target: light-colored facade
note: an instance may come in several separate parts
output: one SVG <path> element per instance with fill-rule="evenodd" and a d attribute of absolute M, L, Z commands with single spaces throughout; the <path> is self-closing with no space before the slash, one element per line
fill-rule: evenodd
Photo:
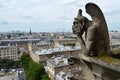
<path fill-rule="evenodd" d="M 54 44 L 53 43 L 48 43 L 44 41 L 41 41 L 40 43 L 37 44 L 29 44 L 29 46 L 30 46 L 29 49 L 31 49 L 31 50 L 29 50 L 31 53 L 32 51 L 38 51 L 38 50 L 42 50 L 42 49 L 50 49 L 50 48 L 54 48 Z M 30 47 L 32 47 L 30 48 Z"/>
<path fill-rule="evenodd" d="M 118 49 L 120 48 L 120 32 L 114 31 L 110 32 L 109 31 L 110 42 L 111 50 Z"/>
<path fill-rule="evenodd" d="M 62 70 L 67 70 L 67 69 L 69 65 L 67 61 L 68 61 L 67 58 L 57 57 L 48 61 L 47 62 L 47 72 L 49 77 L 53 80 L 55 80 L 55 75 Z"/>
<path fill-rule="evenodd" d="M 46 65 L 46 61 L 52 58 L 52 57 L 56 57 L 63 56 L 68 58 L 73 57 L 78 57 L 78 52 L 80 51 L 80 47 L 76 48 L 66 47 L 59 48 L 61 47 L 57 48 L 45 49 L 43 49 L 39 51 L 34 52 L 34 51 L 30 53 L 31 58 L 36 62 L 39 63 L 43 63 L 41 64 Z"/>
<path fill-rule="evenodd" d="M 23 52 L 28 53 L 29 53 L 32 48 L 30 47 L 34 45 L 35 45 L 41 41 L 43 40 L 39 39 L 17 39 L 19 40 L 15 39 L 17 40 L 0 40 L 0 45 L 3 46 L 7 46 L 11 43 L 17 44 L 18 50 L 20 53 L 25 53 Z"/>
<path fill-rule="evenodd" d="M 68 58 L 62 57 L 55 57 L 57 58 L 52 58 L 52 59 L 47 61 L 47 71 L 48 75 L 51 79 L 52 80 L 67 80 L 65 77 L 69 76 L 70 74 L 74 75 L 71 77 L 73 77 L 77 76 L 73 74 L 78 74 L 78 77 L 80 73 L 81 75 L 81 67 L 79 65 L 72 63 L 74 64 L 69 64 Z M 61 72 L 61 71 L 65 73 L 64 75 L 60 74 Z"/>
<path fill-rule="evenodd" d="M 18 60 L 19 57 L 17 49 L 17 46 L 0 46 L 0 59 L 5 59 Z"/>

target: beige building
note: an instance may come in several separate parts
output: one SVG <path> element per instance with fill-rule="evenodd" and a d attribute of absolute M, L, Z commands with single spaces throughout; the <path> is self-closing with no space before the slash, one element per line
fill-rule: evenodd
<path fill-rule="evenodd" d="M 74 77 L 77 76 L 72 74 L 79 74 L 77 75 L 78 77 L 80 73 L 81 75 L 81 67 L 79 65 L 72 63 L 74 64 L 69 64 L 68 58 L 62 57 L 63 56 L 59 57 L 53 58 L 52 59 L 47 61 L 47 71 L 48 75 L 51 79 L 52 80 L 68 80 L 70 79 L 67 79 L 67 75 L 68 77 L 71 73 L 73 78 Z M 64 74 L 61 74 L 61 72 L 64 72 Z M 66 75 L 66 79 L 65 77 Z"/>
<path fill-rule="evenodd" d="M 41 41 L 41 39 L 17 39 L 19 40 L 15 39 L 17 40 L 0 40 L 0 45 L 3 46 L 7 46 L 12 43 L 13 44 L 17 44 L 19 54 L 20 53 L 29 53 L 32 48 L 31 49 L 31 45 L 35 45 Z"/>
<path fill-rule="evenodd" d="M 55 75 L 62 70 L 67 70 L 67 69 L 69 65 L 67 59 L 68 58 L 57 57 L 54 59 L 48 60 L 47 63 L 47 72 L 49 77 L 53 80 L 55 80 Z"/>
<path fill-rule="evenodd" d="M 17 46 L 0 46 L 0 59 L 5 59 L 18 60 L 19 57 L 17 49 Z"/>
<path fill-rule="evenodd" d="M 29 43 L 28 47 L 29 45 L 29 50 L 30 52 L 35 51 L 41 50 L 44 49 L 49 49 L 54 47 L 54 44 L 52 43 L 48 43 L 44 41 L 39 42 L 41 43 L 33 44 Z"/>
<path fill-rule="evenodd" d="M 73 57 L 77 57 L 78 55 L 79 50 L 80 52 L 80 47 L 74 47 L 76 48 L 68 47 L 55 47 L 57 48 L 44 49 L 37 51 L 34 52 L 34 51 L 30 53 L 31 58 L 36 62 L 39 63 L 43 63 L 41 64 L 46 65 L 46 61 L 52 58 L 53 57 L 58 57 L 63 55 L 65 57 L 69 57 L 67 58 Z"/>

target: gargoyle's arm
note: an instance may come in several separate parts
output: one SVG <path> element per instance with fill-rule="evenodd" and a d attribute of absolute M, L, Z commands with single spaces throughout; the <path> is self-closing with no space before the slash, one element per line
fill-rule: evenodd
<path fill-rule="evenodd" d="M 79 43 L 80 43 L 82 51 L 83 50 L 87 47 L 85 47 L 85 43 L 83 39 L 81 34 L 77 34 Z"/>

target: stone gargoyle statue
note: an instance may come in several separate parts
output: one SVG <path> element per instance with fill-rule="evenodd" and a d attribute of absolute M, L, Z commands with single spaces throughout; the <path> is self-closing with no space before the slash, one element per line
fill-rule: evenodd
<path fill-rule="evenodd" d="M 102 52 L 110 53 L 110 43 L 108 31 L 106 21 L 103 14 L 101 10 L 96 4 L 92 3 L 87 3 L 89 4 L 86 4 L 85 8 L 87 13 L 91 16 L 92 20 L 92 21 L 87 18 L 88 17 L 82 16 L 82 12 L 81 8 L 78 12 L 78 14 L 76 18 L 74 18 L 73 25 L 72 27 L 73 33 L 77 35 L 79 43 L 81 44 L 81 48 L 84 54 L 87 54 L 87 56 L 97 56 Z M 82 35 L 85 34 L 85 36 Z"/>

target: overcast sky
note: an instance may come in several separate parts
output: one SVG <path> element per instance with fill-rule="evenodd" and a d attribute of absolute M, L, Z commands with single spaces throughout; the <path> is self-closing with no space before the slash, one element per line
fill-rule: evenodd
<path fill-rule="evenodd" d="M 48 32 L 65 31 L 72 31 L 72 23 L 75 16 L 76 18 L 78 9 L 82 9 L 83 11 L 83 15 L 88 17 L 90 20 L 90 16 L 85 13 L 85 4 L 89 2 L 93 2 L 97 4 L 102 10 L 106 19 L 108 26 L 109 30 L 116 30 L 120 31 L 120 0 L 0 0 L 0 32 L 15 31 L 17 30 L 22 31 L 29 31 L 30 27 L 34 32 L 44 32 L 42 31 Z"/>

